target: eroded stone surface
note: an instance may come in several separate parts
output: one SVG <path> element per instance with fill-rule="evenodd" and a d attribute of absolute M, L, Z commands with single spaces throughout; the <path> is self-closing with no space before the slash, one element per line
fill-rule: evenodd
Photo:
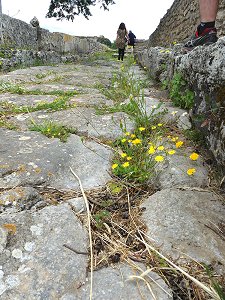
<path fill-rule="evenodd" d="M 134 268 L 128 265 L 119 264 L 114 268 L 110 267 L 99 270 L 93 273 L 93 279 L 94 286 L 93 295 L 93 300 L 112 300 L 119 299 L 123 300 L 134 299 L 141 299 L 140 293 L 144 298 L 151 300 L 155 299 L 147 287 L 146 284 L 139 280 L 138 283 L 135 279 L 133 280 L 129 280 L 130 276 L 135 275 L 139 275 L 143 272 L 137 271 L 136 267 L 144 271 L 147 270 L 145 266 L 138 264 L 133 264 Z M 145 278 L 150 285 L 153 293 L 157 299 L 163 300 L 172 299 L 171 292 L 168 287 L 159 275 L 153 272 L 149 272 Z M 84 300 L 88 299 L 90 286 L 87 284 L 83 287 L 81 287 L 82 295 L 80 299 Z M 62 300 L 77 299 L 68 294 L 63 296 Z M 157 282 L 158 286 L 154 283 Z"/>
<path fill-rule="evenodd" d="M 62 204 L 58 206 L 47 207 L 35 213 L 25 212 L 10 215 L 3 213 L 0 217 L 1 223 L 12 223 L 16 225 L 17 229 L 16 233 L 11 236 L 7 245 L 0 258 L 0 265 L 2 265 L 2 275 L 0 279 L 0 299 L 12 300 L 13 299 L 30 299 L 42 300 L 47 299 L 60 299 L 63 294 L 67 293 L 71 289 L 76 290 L 85 281 L 88 256 L 75 253 L 62 245 L 65 244 L 79 251 L 87 252 L 87 234 L 85 229 L 70 208 L 68 204 Z"/>
<path fill-rule="evenodd" d="M 103 146 L 91 141 L 82 142 L 80 137 L 74 135 L 69 138 L 67 143 L 63 143 L 56 139 L 50 139 L 38 133 L 30 132 L 25 133 L 10 131 L 4 129 L 0 129 L 0 138 L 2 142 L 2 150 L 0 164 L 1 169 L 0 188 L 10 188 L 21 185 L 29 185 L 33 186 L 38 185 L 51 186 L 63 189 L 76 189 L 79 187 L 78 182 L 71 173 L 70 166 L 82 181 L 84 188 L 91 188 L 103 185 L 111 178 L 108 172 L 110 168 L 111 151 Z"/>
<path fill-rule="evenodd" d="M 148 236 L 151 242 L 157 246 L 162 253 L 174 259 L 181 258 L 189 260 L 188 256 L 200 262 L 204 262 L 208 264 L 219 263 L 223 265 L 223 272 L 225 272 L 225 243 L 222 237 L 216 229 L 224 222 L 225 209 L 219 197 L 213 193 L 202 190 L 203 191 L 184 189 L 173 189 L 165 189 L 156 193 L 145 200 L 142 206 L 146 208 L 143 214 L 143 218 L 148 228 Z"/>
<path fill-rule="evenodd" d="M 175 186 L 204 187 L 208 186 L 208 172 L 207 168 L 203 164 L 203 162 L 201 158 L 193 162 L 189 157 L 191 150 L 189 154 L 185 151 L 179 151 L 178 149 L 177 154 L 171 156 L 167 156 L 166 162 L 161 164 L 156 167 L 159 172 L 156 180 L 156 184 L 162 189 Z M 188 169 L 195 169 L 195 173 L 192 175 L 187 174 Z"/>

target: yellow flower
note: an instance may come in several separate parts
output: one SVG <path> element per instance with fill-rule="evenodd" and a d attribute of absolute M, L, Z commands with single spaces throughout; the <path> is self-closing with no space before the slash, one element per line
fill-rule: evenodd
<path fill-rule="evenodd" d="M 128 142 L 131 143 L 133 141 L 129 139 Z"/>
<path fill-rule="evenodd" d="M 139 130 L 140 131 L 144 131 L 146 129 L 144 127 L 140 127 Z"/>
<path fill-rule="evenodd" d="M 128 156 L 127 159 L 128 160 L 132 160 L 132 157 Z"/>
<path fill-rule="evenodd" d="M 135 134 L 131 134 L 131 138 L 135 138 L 137 136 Z"/>
<path fill-rule="evenodd" d="M 187 174 L 190 176 L 194 174 L 196 171 L 196 169 L 194 168 L 189 169 L 187 170 Z"/>
<path fill-rule="evenodd" d="M 161 162 L 165 159 L 164 158 L 163 156 L 156 156 L 155 159 L 156 160 L 154 161 Z"/>
<path fill-rule="evenodd" d="M 130 134 L 130 132 L 125 132 L 125 136 L 129 136 Z"/>
<path fill-rule="evenodd" d="M 199 157 L 200 156 L 196 153 L 194 152 L 189 156 L 191 160 L 197 160 Z"/>
<path fill-rule="evenodd" d="M 156 129 L 156 126 L 152 126 L 151 128 L 152 130 Z"/>
<path fill-rule="evenodd" d="M 117 165 L 116 163 L 112 165 L 112 169 L 114 169 L 118 167 L 118 163 Z"/>
<path fill-rule="evenodd" d="M 126 141 L 126 138 L 124 138 L 120 141 L 123 143 L 127 142 Z"/>
<path fill-rule="evenodd" d="M 125 168 L 129 166 L 129 162 L 126 162 L 121 165 Z"/>
<path fill-rule="evenodd" d="M 138 139 L 133 140 L 132 142 L 134 145 L 139 144 L 141 144 L 141 140 L 137 138 Z"/>
<path fill-rule="evenodd" d="M 157 149 L 161 151 L 163 151 L 165 149 L 164 146 L 159 146 Z"/>
<path fill-rule="evenodd" d="M 169 150 L 168 153 L 170 155 L 172 155 L 176 153 L 176 151 L 174 150 Z"/>
<path fill-rule="evenodd" d="M 183 141 L 180 141 L 176 142 L 176 148 L 180 148 L 183 144 Z"/>
<path fill-rule="evenodd" d="M 163 126 L 163 124 L 159 123 L 158 125 L 159 127 Z"/>
<path fill-rule="evenodd" d="M 128 155 L 126 153 L 122 153 L 120 154 L 122 158 L 126 157 Z"/>
<path fill-rule="evenodd" d="M 171 114 L 172 115 L 174 116 L 175 115 L 179 112 L 177 111 L 172 111 Z"/>
<path fill-rule="evenodd" d="M 167 138 L 171 138 L 170 134 L 169 136 L 168 134 Z"/>
<path fill-rule="evenodd" d="M 155 148 L 152 146 L 151 145 L 148 151 L 149 154 L 154 154 L 155 152 Z"/>

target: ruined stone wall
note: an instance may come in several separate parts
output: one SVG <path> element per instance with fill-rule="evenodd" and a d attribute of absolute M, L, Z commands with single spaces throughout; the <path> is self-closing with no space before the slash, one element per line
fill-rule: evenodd
<path fill-rule="evenodd" d="M 161 19 L 160 23 L 155 31 L 150 35 L 149 40 L 149 46 L 162 46 L 166 47 L 171 45 L 175 42 L 182 42 L 189 37 L 195 31 L 196 27 L 200 20 L 199 15 L 199 7 L 198 0 L 175 0 L 171 7 L 167 12 L 165 16 Z M 220 4 L 216 22 L 216 26 L 218 30 L 218 36 L 225 36 L 225 0 L 220 0 Z"/>
<path fill-rule="evenodd" d="M 75 54 L 87 54 L 92 53 L 103 50 L 107 47 L 97 41 L 97 37 L 78 37 L 62 33 L 52 33 L 45 29 L 41 29 L 41 39 L 39 45 L 37 39 L 37 29 L 33 27 L 29 24 L 20 20 L 13 18 L 3 14 L 2 22 L 2 26 L 4 41 L 3 45 L 0 45 L 2 49 L 3 48 L 11 49 L 9 48 L 28 50 L 55 51 L 62 54 L 66 53 Z"/>

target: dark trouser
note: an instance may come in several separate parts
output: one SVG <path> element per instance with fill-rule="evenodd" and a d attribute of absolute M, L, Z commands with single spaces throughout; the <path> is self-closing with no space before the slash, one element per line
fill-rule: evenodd
<path fill-rule="evenodd" d="M 120 60 L 121 58 L 122 62 L 124 57 L 125 48 L 121 49 L 119 47 L 118 52 L 118 60 Z"/>

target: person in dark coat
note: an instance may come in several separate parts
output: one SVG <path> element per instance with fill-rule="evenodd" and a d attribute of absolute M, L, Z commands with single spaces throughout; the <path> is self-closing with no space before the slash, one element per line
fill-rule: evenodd
<path fill-rule="evenodd" d="M 128 39 L 128 45 L 132 47 L 132 51 L 133 50 L 135 43 L 136 35 L 135 37 L 134 33 L 130 30 L 128 34 L 129 41 Z"/>

